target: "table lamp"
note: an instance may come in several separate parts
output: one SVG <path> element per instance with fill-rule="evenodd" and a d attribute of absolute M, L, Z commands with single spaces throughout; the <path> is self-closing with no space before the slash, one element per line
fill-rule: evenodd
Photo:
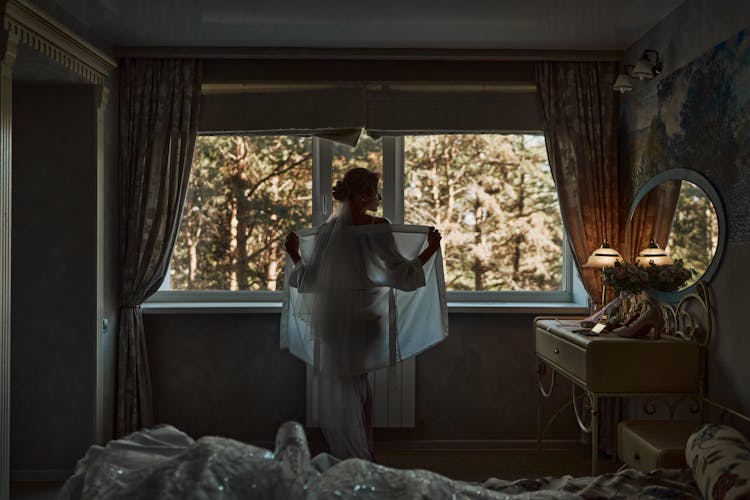
<path fill-rule="evenodd" d="M 635 260 L 636 264 L 646 267 L 652 263 L 658 266 L 669 265 L 673 264 L 673 260 L 666 251 L 660 248 L 653 238 L 652 238 L 647 248 L 643 249 L 638 255 Z"/>
<path fill-rule="evenodd" d="M 615 262 L 622 262 L 623 260 L 619 252 L 611 247 L 606 237 L 601 246 L 590 255 L 587 261 L 583 266 L 585 268 L 597 268 L 610 267 L 614 266 Z M 606 302 L 606 284 L 602 275 L 602 291 L 601 306 L 603 307 Z"/>

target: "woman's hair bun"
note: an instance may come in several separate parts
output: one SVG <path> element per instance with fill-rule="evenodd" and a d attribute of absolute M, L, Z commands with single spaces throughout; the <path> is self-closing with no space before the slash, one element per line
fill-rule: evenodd
<path fill-rule="evenodd" d="M 350 191 L 350 187 L 348 183 L 343 180 L 339 180 L 335 185 L 332 190 L 333 198 L 338 201 L 345 201 L 349 197 Z"/>

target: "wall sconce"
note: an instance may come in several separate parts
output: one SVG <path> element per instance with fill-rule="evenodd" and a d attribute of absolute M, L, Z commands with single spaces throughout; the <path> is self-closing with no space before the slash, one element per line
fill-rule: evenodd
<path fill-rule="evenodd" d="M 624 65 L 622 72 L 619 73 L 615 81 L 613 86 L 613 90 L 618 91 L 622 94 L 626 92 L 632 91 L 632 87 L 631 78 L 628 73 L 628 68 L 634 68 L 634 65 Z"/>
<path fill-rule="evenodd" d="M 667 252 L 659 247 L 658 243 L 652 238 L 647 248 L 643 249 L 638 255 L 635 260 L 637 264 L 646 267 L 652 263 L 658 266 L 670 265 L 674 262 Z"/>
<path fill-rule="evenodd" d="M 660 74 L 662 70 L 662 63 L 661 63 L 658 51 L 650 49 L 646 49 L 636 64 L 631 74 L 635 78 L 642 80 L 652 79 Z M 649 54 L 652 54 L 656 57 L 654 62 L 651 61 Z"/>
<path fill-rule="evenodd" d="M 662 73 L 662 63 L 658 51 L 651 49 L 645 49 L 640 58 L 635 65 L 623 64 L 623 70 L 617 77 L 613 85 L 613 90 L 622 93 L 628 92 L 633 89 L 631 77 L 640 80 L 650 80 Z M 652 54 L 654 61 L 650 60 Z M 629 73 L 628 69 L 632 70 Z"/>

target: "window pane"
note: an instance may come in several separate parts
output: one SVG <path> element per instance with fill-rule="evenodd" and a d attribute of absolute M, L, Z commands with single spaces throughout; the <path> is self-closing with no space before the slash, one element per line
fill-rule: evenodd
<path fill-rule="evenodd" d="M 362 167 L 378 173 L 380 176 L 380 188 L 382 191 L 383 159 L 383 154 L 382 141 L 376 141 L 368 136 L 362 135 L 355 148 L 339 143 L 334 143 L 332 164 L 333 174 L 332 176 L 334 184 L 343 178 L 347 170 L 357 167 Z M 374 215 L 382 217 L 382 203 Z"/>
<path fill-rule="evenodd" d="M 562 290 L 563 278 L 563 232 L 556 192 L 547 159 L 544 138 L 540 135 L 525 135 L 458 134 L 405 137 L 405 173 L 404 214 L 406 223 L 434 226 L 441 229 L 447 289 L 452 290 L 517 291 L 523 290 L 538 291 Z"/>
<path fill-rule="evenodd" d="M 284 240 L 286 233 L 295 228 L 311 226 L 312 208 L 312 155 L 310 138 L 284 137 L 200 136 L 197 140 L 184 212 L 171 264 L 170 288 L 174 290 L 279 290 L 283 288 L 283 270 L 285 259 Z"/>

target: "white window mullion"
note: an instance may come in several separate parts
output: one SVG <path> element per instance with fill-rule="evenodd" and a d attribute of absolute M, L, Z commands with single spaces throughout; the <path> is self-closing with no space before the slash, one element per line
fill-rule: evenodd
<path fill-rule="evenodd" d="M 393 223 L 400 224 L 404 222 L 404 141 L 403 137 L 386 137 L 382 138 L 383 152 L 383 215 Z"/>
<path fill-rule="evenodd" d="M 313 152 L 312 192 L 313 202 L 313 226 L 318 226 L 324 222 L 330 216 L 332 209 L 332 167 L 333 147 L 330 141 L 315 137 L 312 142 Z"/>

